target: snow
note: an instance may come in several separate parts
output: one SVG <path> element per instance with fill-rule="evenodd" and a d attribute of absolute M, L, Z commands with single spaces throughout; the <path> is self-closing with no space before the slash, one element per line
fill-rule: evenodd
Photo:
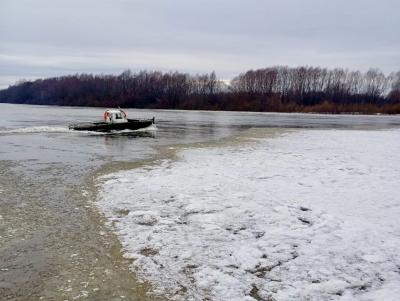
<path fill-rule="evenodd" d="M 122 242 L 125 257 L 133 259 L 131 268 L 144 280 L 150 281 L 155 294 L 161 294 L 174 300 L 397 300 L 400 293 L 400 226 L 398 220 L 400 213 L 399 181 L 400 177 L 400 130 L 377 131 L 345 130 L 300 130 L 286 133 L 272 139 L 259 139 L 254 143 L 238 146 L 195 149 L 187 149 L 180 152 L 178 161 L 162 160 L 159 164 L 116 173 L 103 177 L 100 198 L 98 203 Z"/>

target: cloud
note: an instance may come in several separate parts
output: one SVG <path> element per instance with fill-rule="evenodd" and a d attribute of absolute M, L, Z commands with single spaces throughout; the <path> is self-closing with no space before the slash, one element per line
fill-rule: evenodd
<path fill-rule="evenodd" d="M 229 78 L 248 69 L 280 64 L 285 65 L 317 65 L 331 67 L 344 67 L 365 70 L 371 67 L 378 67 L 387 72 L 396 70 L 400 65 L 400 25 L 396 14 L 400 8 L 400 2 L 392 0 L 373 1 L 369 0 L 338 1 L 316 0 L 203 0 L 195 1 L 173 0 L 115 0 L 56 1 L 46 0 L 3 0 L 0 4 L 0 76 L 6 77 L 15 76 L 25 77 L 30 76 L 44 77 L 78 72 L 113 73 L 129 68 L 134 70 L 145 69 L 177 70 L 196 73 L 215 70 L 222 78 Z"/>

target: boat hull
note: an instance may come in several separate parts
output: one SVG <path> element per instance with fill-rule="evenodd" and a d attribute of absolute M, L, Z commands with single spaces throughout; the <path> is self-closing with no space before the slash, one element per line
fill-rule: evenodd
<path fill-rule="evenodd" d="M 69 129 L 73 130 L 82 131 L 110 132 L 111 131 L 134 130 L 136 130 L 148 127 L 154 124 L 154 118 L 152 119 L 141 120 L 133 119 L 128 119 L 128 122 L 118 123 L 95 122 L 93 123 L 81 123 L 73 124 L 69 125 Z"/>

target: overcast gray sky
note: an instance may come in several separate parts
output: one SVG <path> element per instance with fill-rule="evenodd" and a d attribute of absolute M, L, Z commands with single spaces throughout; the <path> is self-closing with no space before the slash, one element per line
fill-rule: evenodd
<path fill-rule="evenodd" d="M 394 0 L 196 0 L 0 0 L 0 88 L 4 88 L 22 78 L 30 79 L 82 72 L 103 73 L 119 73 L 128 68 L 134 71 L 143 69 L 174 70 L 195 73 L 215 71 L 220 78 L 229 79 L 241 72 L 251 69 L 275 65 L 309 65 L 327 67 L 342 67 L 364 71 L 371 67 L 381 68 L 385 73 L 400 70 L 400 0 Z"/>

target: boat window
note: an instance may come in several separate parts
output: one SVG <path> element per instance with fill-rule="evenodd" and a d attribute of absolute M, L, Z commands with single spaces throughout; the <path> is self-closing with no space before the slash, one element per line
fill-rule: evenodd
<path fill-rule="evenodd" d="M 115 119 L 122 119 L 122 114 L 121 113 L 117 113 Z"/>

